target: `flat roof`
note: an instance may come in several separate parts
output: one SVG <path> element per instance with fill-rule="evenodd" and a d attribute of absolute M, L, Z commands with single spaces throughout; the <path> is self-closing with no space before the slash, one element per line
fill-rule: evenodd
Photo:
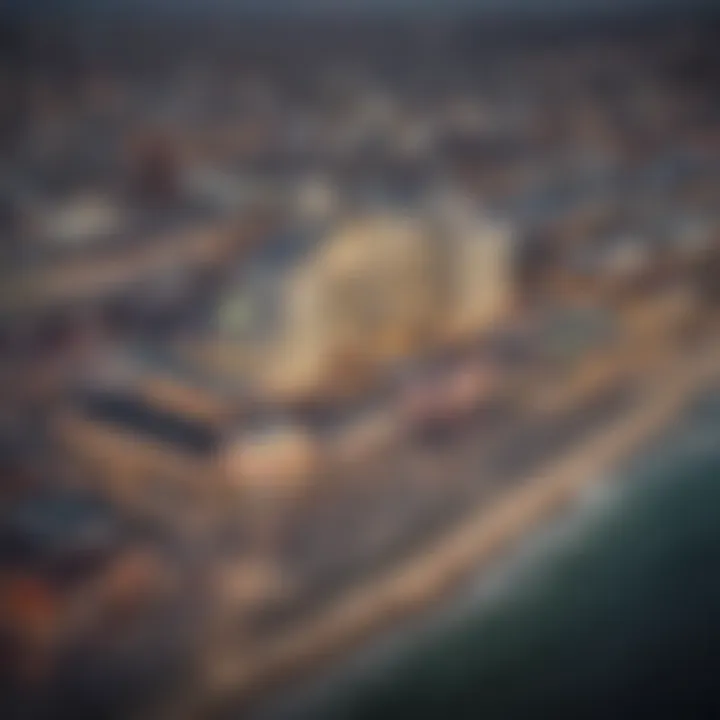
<path fill-rule="evenodd" d="M 219 431 L 207 423 L 153 407 L 146 402 L 132 394 L 118 391 L 94 391 L 82 390 L 75 393 L 75 403 L 86 417 L 92 420 L 111 425 L 123 430 L 128 430 L 152 440 L 160 442 L 196 456 L 207 456 L 217 447 L 220 437 Z"/>

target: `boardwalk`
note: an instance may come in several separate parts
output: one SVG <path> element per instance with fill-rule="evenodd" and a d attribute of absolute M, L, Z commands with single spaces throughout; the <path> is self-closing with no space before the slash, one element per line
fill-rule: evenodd
<path fill-rule="evenodd" d="M 610 426 L 605 424 L 562 457 L 542 466 L 493 502 L 485 502 L 426 551 L 367 580 L 335 601 L 274 636 L 240 648 L 230 640 L 225 648 L 213 647 L 207 657 L 198 683 L 182 701 L 180 715 L 190 717 L 205 713 L 207 706 L 220 707 L 227 702 L 234 705 L 252 697 L 264 687 L 289 675 L 307 670 L 393 619 L 422 608 L 445 593 L 485 562 L 491 559 L 539 522 L 573 500 L 583 488 L 606 472 L 674 418 L 695 392 L 720 374 L 720 346 L 713 344 L 689 361 L 686 357 L 670 362 L 647 379 L 637 401 Z M 176 717 L 180 709 L 175 705 L 171 711 Z"/>

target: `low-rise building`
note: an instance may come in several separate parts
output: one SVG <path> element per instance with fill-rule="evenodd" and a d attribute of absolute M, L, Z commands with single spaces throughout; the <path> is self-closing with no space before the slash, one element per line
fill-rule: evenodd
<path fill-rule="evenodd" d="M 197 513 L 269 495 L 281 499 L 300 493 L 320 466 L 321 454 L 316 438 L 304 428 L 281 415 L 264 412 L 236 387 L 235 393 L 194 373 L 176 368 L 142 367 L 141 363 L 101 373 L 69 392 L 54 417 L 54 435 L 72 475 L 137 509 L 166 516 Z"/>

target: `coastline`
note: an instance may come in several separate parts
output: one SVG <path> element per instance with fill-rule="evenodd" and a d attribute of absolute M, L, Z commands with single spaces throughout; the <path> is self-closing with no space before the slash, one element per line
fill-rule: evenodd
<path fill-rule="evenodd" d="M 711 342 L 689 358 L 675 358 L 648 378 L 638 404 L 610 426 L 602 428 L 558 460 L 548 463 L 491 506 L 484 505 L 435 543 L 433 551 L 413 556 L 401 566 L 379 575 L 320 611 L 295 630 L 242 653 L 230 650 L 226 655 L 217 652 L 207 659 L 198 686 L 189 688 L 181 703 L 173 704 L 172 716 L 194 717 L 209 710 L 243 706 L 280 681 L 329 663 L 333 656 L 360 642 L 397 618 L 418 613 L 452 592 L 454 588 L 574 499 L 586 488 L 666 427 L 702 387 L 720 375 L 720 343 Z"/>

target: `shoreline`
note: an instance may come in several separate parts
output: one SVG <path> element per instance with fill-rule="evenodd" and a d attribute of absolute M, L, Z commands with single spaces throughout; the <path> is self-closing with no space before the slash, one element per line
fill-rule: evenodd
<path fill-rule="evenodd" d="M 242 708 L 285 679 L 309 673 L 332 661 L 332 657 L 358 645 L 399 617 L 422 612 L 454 590 L 459 585 L 575 499 L 585 489 L 665 428 L 702 387 L 720 375 L 720 344 L 713 341 L 689 359 L 673 359 L 668 367 L 657 369 L 642 391 L 642 399 L 609 427 L 603 427 L 558 460 L 547 463 L 495 503 L 475 509 L 459 525 L 436 540 L 433 551 L 415 555 L 342 596 L 293 630 L 243 653 L 229 651 L 226 657 L 208 657 L 198 684 L 177 705 L 173 701 L 172 716 L 195 717 L 210 710 L 221 712 L 229 707 Z"/>

